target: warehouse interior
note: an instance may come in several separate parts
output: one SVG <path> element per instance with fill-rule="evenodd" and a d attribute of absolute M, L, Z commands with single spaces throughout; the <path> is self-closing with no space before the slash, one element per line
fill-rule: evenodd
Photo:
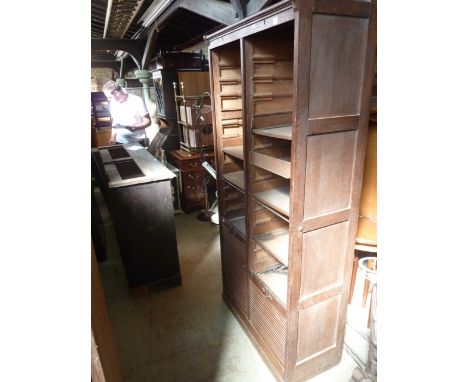
<path fill-rule="evenodd" d="M 464 380 L 467 311 L 464 307 L 466 200 L 466 142 L 463 125 L 467 83 L 463 7 L 414 3 L 351 1 L 193 1 L 95 1 L 71 4 L 46 0 L 36 4 L 8 3 L 4 21 L 3 98 L 4 135 L 21 138 L 4 145 L 0 153 L 4 166 L 1 286 L 4 311 L 0 323 L 4 360 L 0 373 L 3 380 L 96 381 L 353 381 L 375 379 L 369 349 L 378 340 L 378 375 L 381 381 Z M 115 149 L 107 145 L 111 129 L 103 98 L 101 122 L 89 99 L 110 79 L 121 84 L 122 93 L 141 97 L 152 116 L 145 143 Z M 376 257 L 362 262 L 362 217 L 373 217 L 369 177 L 369 144 L 375 139 L 377 168 L 378 204 L 378 294 L 374 289 Z M 368 10 L 375 6 L 378 17 L 374 74 L 365 63 L 371 50 Z"/>
<path fill-rule="evenodd" d="M 92 305 L 92 332 L 95 345 L 92 377 L 130 381 L 174 380 L 215 381 L 377 380 L 376 302 L 377 298 L 377 121 L 376 4 L 369 1 L 301 4 L 294 1 L 123 1 L 119 2 L 93 1 L 91 12 L 92 239 L 97 262 L 96 279 L 101 281 L 104 299 Z M 114 96 L 102 92 L 103 84 L 112 79 L 127 93 L 143 98 L 151 120 L 139 147 L 123 142 L 123 146 L 112 146 L 117 120 Z M 309 92 L 309 128 L 299 118 L 304 109 L 298 97 Z M 310 86 L 298 80 L 310 64 Z M 104 304 L 109 312 L 103 318 L 96 315 Z M 305 138 L 307 142 L 305 154 L 300 147 Z"/>

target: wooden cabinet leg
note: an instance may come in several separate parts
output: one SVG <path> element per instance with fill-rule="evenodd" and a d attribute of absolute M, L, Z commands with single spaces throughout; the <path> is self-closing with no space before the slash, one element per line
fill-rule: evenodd
<path fill-rule="evenodd" d="M 362 306 L 364 308 L 366 304 L 368 294 L 369 284 L 369 280 L 366 279 L 364 285 L 363 297 Z"/>
<path fill-rule="evenodd" d="M 366 304 L 369 288 L 369 284 L 370 282 L 366 277 L 365 281 L 363 294 L 363 298 L 362 307 L 364 308 Z M 374 260 L 368 260 L 368 268 L 369 268 L 373 270 L 374 268 Z"/>
<path fill-rule="evenodd" d="M 356 276 L 357 272 L 358 264 L 358 256 L 355 255 L 354 257 L 353 264 L 352 275 L 350 287 L 350 291 L 349 295 L 348 304 L 351 304 L 352 302 L 353 295 L 355 283 Z"/>

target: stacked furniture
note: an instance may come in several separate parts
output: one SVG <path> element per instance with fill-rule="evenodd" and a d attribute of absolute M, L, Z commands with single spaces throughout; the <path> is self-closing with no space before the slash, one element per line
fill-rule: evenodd
<path fill-rule="evenodd" d="M 91 92 L 91 102 L 92 124 L 92 147 L 100 147 L 106 145 L 111 136 L 112 128 L 112 122 L 110 113 L 109 108 L 109 104 L 108 100 L 103 92 Z"/>
<path fill-rule="evenodd" d="M 376 51 L 376 4 L 368 1 L 311 1 L 283 1 L 206 37 L 209 45 L 212 102 L 217 168 L 224 299 L 240 322 L 277 378 L 284 381 L 303 381 L 337 364 L 341 358 L 366 144 L 370 98 Z"/>
<path fill-rule="evenodd" d="M 170 150 L 176 150 L 180 148 L 181 135 L 177 121 L 177 116 L 176 105 L 174 101 L 174 83 L 178 84 L 180 72 L 188 72 L 183 78 L 189 85 L 188 91 L 193 92 L 192 84 L 199 85 L 199 73 L 204 71 L 207 75 L 207 67 L 202 53 L 174 52 L 167 53 L 162 53 L 150 62 L 150 66 L 156 98 L 156 113 L 157 121 L 161 128 L 169 128 L 168 137 L 162 148 L 167 151 Z M 190 77 L 194 77 L 196 79 L 189 80 Z"/>

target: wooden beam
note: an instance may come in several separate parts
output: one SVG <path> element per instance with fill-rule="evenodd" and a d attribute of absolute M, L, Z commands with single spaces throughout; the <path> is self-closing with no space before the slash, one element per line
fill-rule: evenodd
<path fill-rule="evenodd" d="M 186 0 L 177 0 L 172 2 L 172 4 L 168 7 L 159 15 L 157 19 L 153 21 L 156 25 L 158 25 L 159 30 L 161 30 L 161 28 L 166 21 L 177 11 Z"/>
<path fill-rule="evenodd" d="M 133 58 L 129 55 L 125 55 L 120 61 L 120 67 L 119 78 L 125 78 L 125 74 L 129 71 L 135 67 L 131 65 L 132 63 L 132 61 L 127 58 Z M 137 68 L 139 68 L 138 66 L 137 64 Z"/>
<path fill-rule="evenodd" d="M 217 22 L 221 24 L 228 25 L 232 24 L 237 21 L 235 16 L 235 12 L 233 8 L 230 4 L 213 0 L 193 0 L 187 1 L 187 0 L 181 4 L 181 8 L 183 8 L 189 11 L 212 20 Z"/>
<path fill-rule="evenodd" d="M 119 63 L 116 61 L 105 61 L 102 60 L 98 61 L 91 61 L 91 68 L 108 68 L 112 69 L 117 73 L 119 73 Z"/>
<path fill-rule="evenodd" d="M 236 14 L 235 17 L 240 19 L 244 18 L 245 15 L 244 6 L 245 8 L 244 1 L 240 0 L 230 0 L 231 5 L 233 8 Z"/>
<path fill-rule="evenodd" d="M 154 22 L 158 27 L 159 31 L 163 28 L 165 23 L 169 21 L 176 11 L 180 8 L 184 9 L 196 14 L 200 15 L 224 25 L 229 25 L 237 21 L 234 10 L 230 4 L 213 0 L 175 0 L 171 5 L 164 10 Z"/>
<path fill-rule="evenodd" d="M 91 39 L 91 50 L 118 50 L 122 51 L 127 52 L 132 56 L 137 63 L 138 67 L 142 61 L 144 50 L 147 42 L 143 39 Z"/>
<path fill-rule="evenodd" d="M 247 4 L 245 8 L 246 13 L 245 16 L 246 17 L 250 16 L 258 12 L 262 9 L 269 5 L 271 2 L 271 0 L 250 0 Z"/>
<path fill-rule="evenodd" d="M 149 31 L 143 56 L 141 64 L 141 69 L 147 69 L 147 68 L 152 57 L 154 52 L 156 51 L 156 47 L 159 35 L 159 31 L 157 28 L 157 24 L 154 24 L 150 31 Z"/>
<path fill-rule="evenodd" d="M 128 22 L 127 26 L 123 32 L 121 36 L 121 38 L 123 38 L 127 32 L 131 25 L 135 17 L 138 13 L 142 6 L 144 1 L 139 0 L 141 1 L 137 2 L 137 7 L 133 9 L 132 10 L 132 15 L 129 21 Z"/>

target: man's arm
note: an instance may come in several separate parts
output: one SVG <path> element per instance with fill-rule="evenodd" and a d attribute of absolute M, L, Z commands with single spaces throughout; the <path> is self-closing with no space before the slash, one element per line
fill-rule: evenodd
<path fill-rule="evenodd" d="M 116 140 L 116 132 L 114 126 L 112 126 L 111 136 L 108 142 L 109 145 L 111 145 L 115 144 Z"/>
<path fill-rule="evenodd" d="M 149 114 L 149 113 L 142 117 L 142 121 L 141 123 L 130 126 L 126 126 L 127 129 L 133 132 L 140 130 L 142 130 L 151 125 L 151 120 Z"/>
<path fill-rule="evenodd" d="M 116 121 L 114 120 L 113 113 L 113 108 L 111 100 L 109 103 L 109 110 L 111 117 L 111 122 L 112 126 L 111 135 L 110 139 L 108 141 L 108 145 L 112 145 L 116 143 L 116 133 L 115 127 Z"/>

